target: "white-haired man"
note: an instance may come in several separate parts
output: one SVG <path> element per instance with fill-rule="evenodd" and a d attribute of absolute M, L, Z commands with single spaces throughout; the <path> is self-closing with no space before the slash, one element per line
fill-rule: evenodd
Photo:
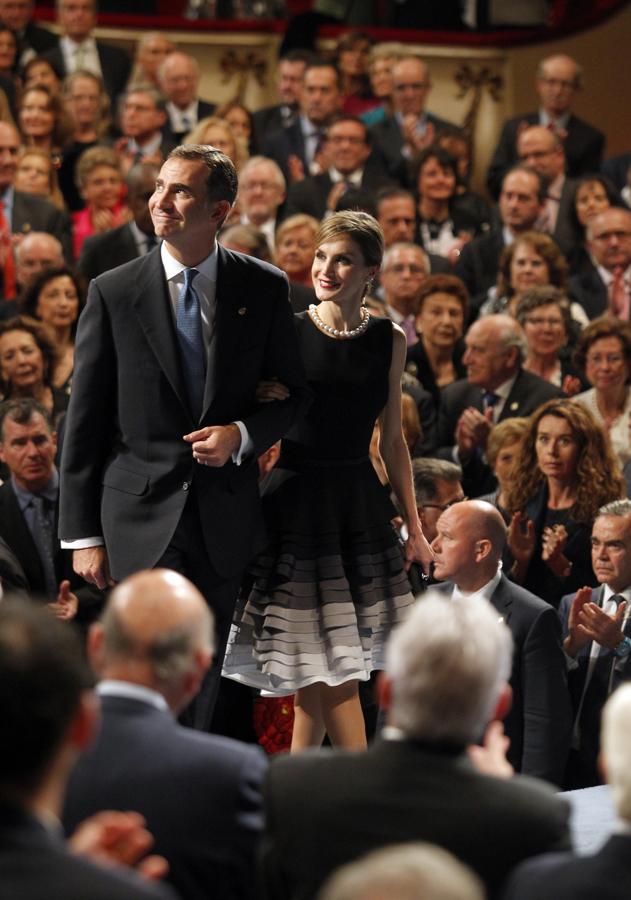
<path fill-rule="evenodd" d="M 467 757 L 466 746 L 483 738 L 489 722 L 506 711 L 510 696 L 506 682 L 511 669 L 512 643 L 508 629 L 500 622 L 496 611 L 485 600 L 450 600 L 427 594 L 391 637 L 381 692 L 389 723 L 381 738 L 364 753 L 318 751 L 282 758 L 270 769 L 267 787 L 267 830 L 263 845 L 262 870 L 269 900 L 305 900 L 313 897 L 331 871 L 371 850 L 395 843 L 426 840 L 447 849 L 478 873 L 490 892 L 496 892 L 512 868 L 524 858 L 568 842 L 566 805 L 545 784 L 518 776 L 505 780 L 477 772 Z"/>
<path fill-rule="evenodd" d="M 253 156 L 245 164 L 239 173 L 239 206 L 242 224 L 251 224 L 264 233 L 271 250 L 275 245 L 275 233 L 278 222 L 278 213 L 285 200 L 286 192 L 286 181 L 281 169 L 275 161 L 263 156 Z"/>

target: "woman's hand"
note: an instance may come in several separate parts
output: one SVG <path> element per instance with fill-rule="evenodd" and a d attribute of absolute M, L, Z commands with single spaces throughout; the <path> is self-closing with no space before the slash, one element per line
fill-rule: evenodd
<path fill-rule="evenodd" d="M 536 541 L 534 523 L 523 512 L 516 512 L 511 519 L 507 535 L 507 544 L 519 571 L 525 576 L 525 571 L 534 553 Z"/>
<path fill-rule="evenodd" d="M 256 398 L 258 402 L 266 403 L 278 400 L 286 400 L 290 395 L 289 389 L 282 383 L 275 379 L 261 380 L 256 387 Z"/>
<path fill-rule="evenodd" d="M 563 552 L 567 542 L 568 535 L 566 529 L 562 524 L 544 528 L 542 539 L 542 559 L 557 578 L 565 578 L 570 574 L 572 565 Z"/>
<path fill-rule="evenodd" d="M 562 383 L 561 390 L 569 397 L 573 397 L 581 391 L 581 383 L 579 378 L 570 375 L 566 375 Z"/>
<path fill-rule="evenodd" d="M 425 574 L 429 575 L 430 564 L 434 558 L 433 552 L 421 530 L 409 534 L 405 546 L 405 570 L 408 572 L 413 562 L 421 565 Z"/>

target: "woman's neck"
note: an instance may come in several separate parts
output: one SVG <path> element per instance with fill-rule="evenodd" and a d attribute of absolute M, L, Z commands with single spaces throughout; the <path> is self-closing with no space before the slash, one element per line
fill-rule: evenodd
<path fill-rule="evenodd" d="M 440 366 L 453 362 L 453 348 L 450 346 L 438 346 L 432 343 L 423 335 L 421 335 L 421 340 L 427 356 L 431 368 L 435 369 Z"/>
<path fill-rule="evenodd" d="M 44 135 L 42 136 L 31 136 L 26 139 L 25 146 L 29 147 L 42 148 L 50 151 L 52 148 L 52 135 Z"/>
<path fill-rule="evenodd" d="M 576 485 L 574 480 L 568 481 L 549 477 L 547 482 L 548 486 L 548 508 L 555 509 L 566 509 L 572 507 L 576 500 Z"/>
<path fill-rule="evenodd" d="M 423 220 L 432 220 L 440 222 L 446 221 L 449 216 L 449 200 L 436 200 L 425 197 L 422 197 L 419 204 L 419 211 Z"/>
<path fill-rule="evenodd" d="M 598 409 L 605 421 L 612 421 L 618 418 L 624 409 L 627 400 L 628 388 L 627 384 L 604 390 L 596 390 L 596 401 Z"/>
<path fill-rule="evenodd" d="M 91 124 L 87 124 L 83 125 L 78 125 L 75 130 L 73 136 L 74 140 L 78 143 L 87 143 L 97 141 L 98 137 L 97 131 L 95 126 Z"/>
<path fill-rule="evenodd" d="M 549 381 L 550 381 L 560 367 L 560 363 L 556 352 L 551 354 L 540 354 L 530 351 L 523 365 L 523 368 Z"/>
<path fill-rule="evenodd" d="M 324 301 L 319 304 L 317 308 L 317 312 L 320 319 L 326 324 L 340 330 L 351 330 L 357 327 L 362 321 L 361 310 L 361 297 L 356 301 L 351 301 L 342 305 L 329 301 Z"/>
<path fill-rule="evenodd" d="M 55 341 L 58 351 L 62 352 L 73 344 L 72 337 L 72 330 L 70 326 L 62 326 L 64 327 L 54 328 L 52 330 L 55 337 Z"/>

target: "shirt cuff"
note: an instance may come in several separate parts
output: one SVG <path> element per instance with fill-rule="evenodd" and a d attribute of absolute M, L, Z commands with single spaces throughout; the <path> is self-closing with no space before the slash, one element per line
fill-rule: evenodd
<path fill-rule="evenodd" d="M 61 540 L 60 543 L 62 549 L 67 549 L 76 550 L 99 546 L 104 546 L 104 539 L 99 536 L 85 538 L 72 540 Z"/>
<path fill-rule="evenodd" d="M 252 453 L 253 449 L 253 443 L 246 427 L 242 421 L 236 421 L 233 423 L 238 427 L 241 437 L 241 443 L 239 448 L 232 455 L 232 460 L 235 465 L 239 466 L 245 457 Z"/>

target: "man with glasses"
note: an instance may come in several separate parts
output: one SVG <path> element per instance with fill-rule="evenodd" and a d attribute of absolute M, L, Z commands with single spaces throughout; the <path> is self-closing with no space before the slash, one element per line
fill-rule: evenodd
<path fill-rule="evenodd" d="M 431 543 L 437 535 L 437 523 L 440 515 L 456 503 L 466 500 L 461 484 L 462 470 L 460 466 L 447 460 L 428 458 L 420 458 L 412 461 L 415 496 L 417 507 L 426 539 Z"/>
<path fill-rule="evenodd" d="M 626 321 L 631 320 L 631 211 L 622 208 L 612 207 L 594 217 L 589 223 L 587 229 L 588 248 L 593 262 L 580 273 L 570 279 L 570 294 L 585 310 L 590 319 L 608 313 Z"/>
<path fill-rule="evenodd" d="M 282 208 L 286 195 L 286 184 L 284 176 L 280 168 L 274 161 L 263 156 L 252 156 L 241 169 L 239 183 L 239 204 L 241 224 L 251 224 L 264 234 L 270 249 L 274 251 L 276 227 L 279 223 L 279 212 Z"/>
<path fill-rule="evenodd" d="M 382 167 L 371 154 L 371 144 L 366 125 L 358 118 L 351 116 L 340 116 L 329 125 L 325 133 L 324 146 L 327 158 L 330 162 L 328 169 L 292 185 L 288 195 L 286 216 L 304 212 L 319 220 L 336 210 L 337 203 L 346 192 L 353 189 L 364 189 L 373 193 L 391 182 Z"/>
<path fill-rule="evenodd" d="M 604 149 L 605 137 L 602 132 L 575 116 L 571 111 L 574 100 L 583 85 L 583 71 L 576 61 L 565 55 L 555 55 L 542 60 L 537 70 L 536 89 L 541 103 L 538 111 L 515 117 L 505 123 L 487 173 L 487 188 L 494 197 L 499 196 L 503 175 L 517 160 L 517 139 L 522 129 L 531 125 L 540 125 L 554 132 L 562 140 L 567 159 L 568 176 L 573 177 L 590 172 L 598 171 Z"/>
<path fill-rule="evenodd" d="M 448 127 L 453 130 L 454 125 L 426 111 L 425 105 L 432 86 L 429 68 L 419 57 L 407 56 L 400 59 L 393 68 L 393 96 L 394 114 L 373 126 L 372 133 L 375 149 L 380 155 L 389 174 L 404 186 L 409 184 L 408 162 L 421 151 L 433 143 L 440 129 Z"/>

